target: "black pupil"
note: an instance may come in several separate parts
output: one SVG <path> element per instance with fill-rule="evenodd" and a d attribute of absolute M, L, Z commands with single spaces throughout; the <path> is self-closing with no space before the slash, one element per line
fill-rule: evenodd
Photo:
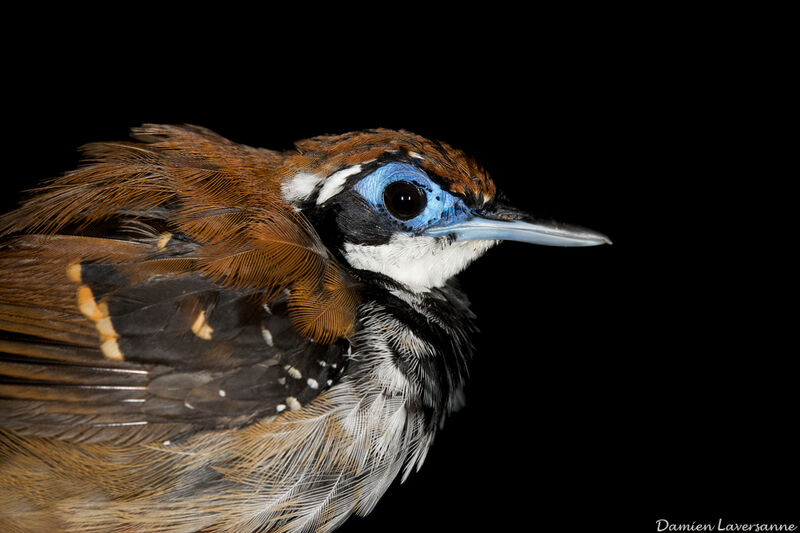
<path fill-rule="evenodd" d="M 412 183 L 405 181 L 395 181 L 387 186 L 384 190 L 383 195 L 383 201 L 386 208 L 391 215 L 400 220 L 409 220 L 417 216 L 425 209 L 427 202 L 427 198 L 423 191 Z"/>

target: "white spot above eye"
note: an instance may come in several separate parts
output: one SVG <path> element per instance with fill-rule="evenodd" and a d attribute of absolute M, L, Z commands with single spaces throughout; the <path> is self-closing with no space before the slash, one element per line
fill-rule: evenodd
<path fill-rule="evenodd" d="M 351 167 L 338 171 L 331 175 L 325 180 L 319 193 L 316 202 L 317 205 L 321 205 L 329 199 L 342 191 L 348 177 L 360 172 L 362 168 L 360 164 L 358 164 Z"/>
<path fill-rule="evenodd" d="M 423 156 L 416 152 L 412 151 L 409 150 L 408 153 L 409 156 L 418 159 L 424 159 Z"/>
<path fill-rule="evenodd" d="M 305 200 L 309 198 L 323 178 L 314 174 L 301 172 L 284 181 L 281 187 L 281 191 L 284 199 L 288 202 L 292 203 Z"/>

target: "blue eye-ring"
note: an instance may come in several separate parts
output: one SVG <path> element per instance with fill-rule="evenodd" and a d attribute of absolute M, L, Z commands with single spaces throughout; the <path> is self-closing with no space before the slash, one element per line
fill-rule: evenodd
<path fill-rule="evenodd" d="M 444 190 L 423 172 L 414 166 L 406 163 L 390 163 L 380 167 L 360 180 L 355 186 L 355 190 L 363 197 L 378 211 L 412 230 L 422 229 L 467 218 L 469 214 L 469 210 L 462 200 Z"/>

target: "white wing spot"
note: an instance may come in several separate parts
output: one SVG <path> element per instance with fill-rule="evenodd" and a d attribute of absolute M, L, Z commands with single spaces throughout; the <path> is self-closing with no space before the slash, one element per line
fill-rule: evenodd
<path fill-rule="evenodd" d="M 300 410 L 302 407 L 301 403 L 295 398 L 295 397 L 291 396 L 286 398 L 286 403 L 291 410 Z"/>
<path fill-rule="evenodd" d="M 221 397 L 226 397 L 226 391 L 223 389 L 219 389 L 218 394 Z"/>
<path fill-rule="evenodd" d="M 82 280 L 82 273 L 81 275 L 82 269 L 80 263 L 69 263 L 66 270 L 67 276 L 70 280 L 76 283 L 80 283 Z"/>
<path fill-rule="evenodd" d="M 206 318 L 205 310 L 201 310 L 196 319 L 191 327 L 192 332 L 198 337 L 205 340 L 211 340 L 214 329 L 207 323 Z"/>
<path fill-rule="evenodd" d="M 267 328 L 262 326 L 262 336 L 267 345 L 271 347 L 274 346 L 273 338 L 271 333 Z"/>
<path fill-rule="evenodd" d="M 313 389 L 317 389 L 319 388 L 319 384 L 316 380 L 312 378 L 308 378 L 307 383 L 308 386 Z"/>
<path fill-rule="evenodd" d="M 165 249 L 168 243 L 172 239 L 172 234 L 168 232 L 161 233 L 157 241 L 157 247 L 159 251 Z"/>
<path fill-rule="evenodd" d="M 287 406 L 284 404 L 278 404 L 276 407 L 277 412 L 281 412 L 285 410 Z"/>
<path fill-rule="evenodd" d="M 286 365 L 284 368 L 288 373 L 290 376 L 296 379 L 301 379 L 302 375 L 300 371 L 296 368 L 290 365 Z"/>

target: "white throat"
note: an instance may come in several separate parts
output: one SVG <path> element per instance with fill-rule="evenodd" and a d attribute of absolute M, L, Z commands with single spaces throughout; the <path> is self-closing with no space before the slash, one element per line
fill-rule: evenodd
<path fill-rule="evenodd" d="M 448 279 L 459 273 L 499 241 L 489 240 L 450 242 L 444 238 L 398 234 L 392 236 L 389 243 L 380 245 L 367 245 L 344 243 L 344 256 L 353 268 L 378 272 L 409 287 L 413 292 L 424 292 L 444 285 Z"/>

